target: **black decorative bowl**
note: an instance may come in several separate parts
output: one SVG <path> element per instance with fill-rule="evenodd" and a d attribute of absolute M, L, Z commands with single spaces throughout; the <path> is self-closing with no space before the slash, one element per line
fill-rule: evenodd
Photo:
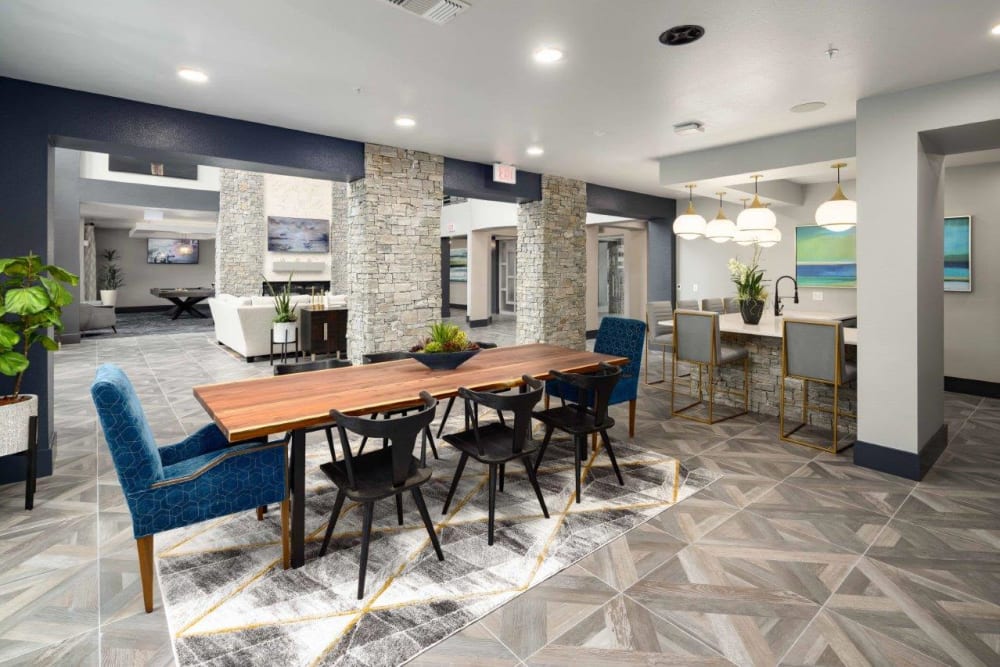
<path fill-rule="evenodd" d="M 432 370 L 453 370 L 482 350 L 478 349 L 473 349 L 456 352 L 447 352 L 435 353 L 413 352 L 409 353 L 409 356 L 423 364 Z"/>

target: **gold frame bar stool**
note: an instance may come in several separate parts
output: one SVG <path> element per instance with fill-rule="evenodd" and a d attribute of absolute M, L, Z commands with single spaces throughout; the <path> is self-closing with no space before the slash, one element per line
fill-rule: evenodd
<path fill-rule="evenodd" d="M 662 325 L 657 323 L 668 319 L 672 320 L 673 310 L 671 301 L 652 301 L 646 303 L 646 362 L 644 370 L 644 383 L 648 385 L 664 383 L 666 379 L 666 361 L 668 353 L 672 353 L 673 346 L 672 325 Z M 650 352 L 653 347 L 658 348 L 662 355 L 661 379 L 650 382 L 648 378 L 650 361 Z"/>
<path fill-rule="evenodd" d="M 780 438 L 784 441 L 837 454 L 839 441 L 838 420 L 840 416 L 855 418 L 857 414 L 841 410 L 839 404 L 840 388 L 857 378 L 857 366 L 846 361 L 844 351 L 843 323 L 838 321 L 803 320 L 785 318 L 782 327 L 782 363 L 779 411 Z M 831 413 L 832 444 L 828 447 L 791 437 L 794 433 L 807 425 L 810 411 Z M 787 378 L 802 380 L 802 421 L 794 428 L 785 432 L 785 387 Z M 810 381 L 833 386 L 833 408 L 809 404 L 809 385 Z"/>
<path fill-rule="evenodd" d="M 673 366 L 671 374 L 671 415 L 706 424 L 713 424 L 747 414 L 749 407 L 749 354 L 747 349 L 722 345 L 718 313 L 677 309 L 674 313 L 674 345 Z M 723 365 L 736 363 L 743 361 L 744 377 L 742 397 L 744 405 L 743 411 L 717 419 L 714 415 L 715 393 L 715 369 Z M 678 409 L 675 408 L 677 366 L 679 362 L 698 365 L 698 400 Z M 702 370 L 708 368 L 708 419 L 684 413 L 690 409 L 704 402 L 702 398 L 703 387 Z M 736 391 L 720 390 L 724 393 L 736 395 Z"/>

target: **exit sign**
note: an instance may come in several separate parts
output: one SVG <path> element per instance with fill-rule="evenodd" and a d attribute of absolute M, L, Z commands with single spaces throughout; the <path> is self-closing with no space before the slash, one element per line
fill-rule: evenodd
<path fill-rule="evenodd" d="M 493 166 L 493 181 L 495 182 L 509 184 L 516 184 L 516 169 L 513 165 L 509 165 L 500 163 L 495 163 Z"/>

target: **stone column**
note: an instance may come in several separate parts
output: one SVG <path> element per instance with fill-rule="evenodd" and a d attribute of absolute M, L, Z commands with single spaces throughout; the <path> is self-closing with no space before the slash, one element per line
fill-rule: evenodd
<path fill-rule="evenodd" d="M 578 349 L 585 348 L 586 312 L 585 298 L 586 270 L 586 184 L 582 181 L 547 175 L 542 175 L 542 200 L 520 204 L 518 210 L 517 263 L 517 314 L 516 337 L 518 344 L 540 342 L 556 344 Z"/>
<path fill-rule="evenodd" d="M 266 225 L 264 209 L 264 174 L 223 168 L 220 175 L 220 190 L 215 259 L 215 292 L 243 296 L 260 295 L 266 245 Z"/>
<path fill-rule="evenodd" d="M 365 178 L 350 184 L 348 188 L 349 202 L 347 241 L 348 274 L 350 278 L 348 344 L 350 358 L 357 364 L 365 352 L 407 350 L 423 335 L 430 323 L 441 318 L 441 281 L 440 218 L 443 195 L 443 157 L 422 152 L 372 144 L 365 144 Z"/>
<path fill-rule="evenodd" d="M 348 294 L 351 278 L 348 268 L 348 227 L 349 187 L 347 183 L 334 181 L 331 185 L 332 209 L 330 236 L 331 268 L 331 294 Z"/>

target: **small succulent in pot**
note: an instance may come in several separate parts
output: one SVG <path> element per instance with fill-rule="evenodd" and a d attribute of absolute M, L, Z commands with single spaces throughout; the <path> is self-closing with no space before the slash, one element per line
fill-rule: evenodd
<path fill-rule="evenodd" d="M 457 325 L 444 322 L 434 322 L 429 329 L 429 335 L 422 341 L 411 348 L 410 352 L 416 353 L 421 352 L 427 354 L 457 352 L 479 349 L 478 343 L 470 342 L 466 333 Z"/>

